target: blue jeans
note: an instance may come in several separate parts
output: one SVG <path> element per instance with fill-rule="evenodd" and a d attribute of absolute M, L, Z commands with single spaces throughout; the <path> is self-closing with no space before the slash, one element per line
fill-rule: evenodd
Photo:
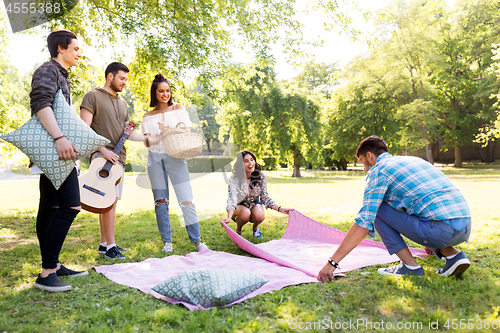
<path fill-rule="evenodd" d="M 182 211 L 188 235 L 190 239 L 191 243 L 199 242 L 201 238 L 199 230 L 198 218 L 193 200 L 192 188 L 190 182 L 189 173 L 186 160 L 174 158 L 166 154 L 161 154 L 148 152 L 148 164 L 147 169 L 155 202 L 155 210 L 157 223 L 162 239 L 164 243 L 171 242 L 171 231 L 169 215 L 169 195 L 168 176 L 174 188 L 177 199 Z M 158 202 L 163 198 L 165 202 Z M 182 204 L 189 201 L 189 204 Z"/>
<path fill-rule="evenodd" d="M 471 232 L 471 218 L 466 218 L 469 222 L 464 229 L 458 231 L 442 221 L 423 221 L 418 217 L 395 209 L 385 202 L 380 205 L 374 224 L 375 228 L 390 254 L 393 254 L 407 247 L 407 246 L 401 235 L 403 235 L 409 239 L 430 249 L 439 257 L 442 257 L 438 250 L 445 247 L 456 245 L 468 240 Z"/>

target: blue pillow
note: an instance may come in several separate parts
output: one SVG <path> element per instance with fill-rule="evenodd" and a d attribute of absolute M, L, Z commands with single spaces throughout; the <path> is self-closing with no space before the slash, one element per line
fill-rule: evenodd
<path fill-rule="evenodd" d="M 198 269 L 180 273 L 168 279 L 152 288 L 153 291 L 173 299 L 190 303 L 194 305 L 200 305 L 205 308 L 217 306 L 223 306 L 236 300 L 248 294 L 264 285 L 268 280 L 258 275 L 249 272 L 224 269 Z"/>
<path fill-rule="evenodd" d="M 7 134 L 1 135 L 0 138 L 13 144 L 29 157 L 44 173 L 51 181 L 55 188 L 58 189 L 69 175 L 75 166 L 75 162 L 70 160 L 66 161 L 61 160 L 57 151 L 55 142 L 40 122 L 37 115 L 33 115 L 28 121 L 15 131 Z M 75 153 L 76 159 L 80 159 L 99 149 L 109 143 L 109 140 L 97 134 L 77 115 L 66 101 L 60 89 L 54 98 L 53 109 L 56 120 L 61 130 L 68 140 L 73 143 L 79 152 Z"/>

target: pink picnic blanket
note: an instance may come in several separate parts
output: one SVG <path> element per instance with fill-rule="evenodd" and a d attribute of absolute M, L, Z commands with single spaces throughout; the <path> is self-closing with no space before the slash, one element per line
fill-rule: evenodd
<path fill-rule="evenodd" d="M 181 303 L 190 310 L 200 310 L 205 308 L 165 297 L 151 290 L 156 285 L 177 274 L 188 270 L 204 268 L 219 268 L 248 271 L 270 280 L 260 288 L 228 305 L 234 304 L 273 290 L 278 290 L 290 285 L 317 282 L 316 278 L 317 274 L 337 248 L 346 234 L 319 223 L 307 217 L 296 211 L 291 211 L 285 234 L 281 239 L 255 245 L 236 234 L 231 228 L 224 224 L 223 226 L 232 241 L 244 250 L 261 258 L 252 258 L 206 249 L 183 256 L 172 255 L 162 258 L 151 258 L 138 263 L 125 263 L 95 267 L 95 270 L 116 283 L 134 288 L 174 304 Z M 391 263 L 398 260 L 397 255 L 390 256 L 382 243 L 369 240 L 363 240 L 360 245 L 342 260 L 338 274 L 366 266 Z M 426 252 L 422 250 L 410 249 L 414 256 L 425 256 Z"/>
<path fill-rule="evenodd" d="M 206 308 L 168 298 L 151 290 L 154 286 L 179 273 L 189 270 L 204 268 L 220 268 L 252 272 L 269 280 L 266 284 L 249 294 L 229 304 L 234 304 L 267 292 L 281 289 L 286 286 L 304 283 L 318 282 L 316 279 L 297 270 L 285 267 L 257 258 L 253 258 L 210 250 L 203 247 L 199 252 L 194 252 L 183 256 L 173 255 L 162 258 L 150 258 L 138 263 L 124 263 L 94 267 L 97 272 L 103 274 L 109 279 L 119 284 L 134 288 L 174 304 L 181 303 L 190 310 L 201 310 Z"/>
<path fill-rule="evenodd" d="M 281 265 L 301 271 L 312 277 L 316 277 L 321 269 L 339 246 L 347 233 L 342 232 L 313 220 L 295 210 L 290 212 L 287 228 L 281 239 L 255 245 L 239 235 L 227 225 L 221 222 L 231 240 L 243 250 L 256 256 Z M 372 265 L 392 263 L 400 259 L 395 255 L 390 255 L 383 243 L 365 239 L 340 262 L 340 266 L 334 274 L 337 274 Z M 422 257 L 427 255 L 424 250 L 410 249 L 413 256 Z M 265 225 L 262 230 L 265 232 Z"/>

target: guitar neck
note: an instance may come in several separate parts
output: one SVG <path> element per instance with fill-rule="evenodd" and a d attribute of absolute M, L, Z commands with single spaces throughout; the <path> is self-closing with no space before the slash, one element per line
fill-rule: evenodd
<path fill-rule="evenodd" d="M 124 133 L 123 133 L 118 143 L 113 151 L 114 153 L 118 155 L 122 148 L 126 140 L 128 139 L 129 135 L 130 134 Z"/>
<path fill-rule="evenodd" d="M 130 122 L 127 126 L 118 143 L 113 151 L 113 153 L 117 154 L 118 156 L 125 142 L 128 138 L 130 134 L 128 133 L 132 133 L 135 128 L 136 125 L 134 123 Z M 103 169 L 110 170 L 113 164 L 109 161 L 107 161 L 104 166 Z"/>

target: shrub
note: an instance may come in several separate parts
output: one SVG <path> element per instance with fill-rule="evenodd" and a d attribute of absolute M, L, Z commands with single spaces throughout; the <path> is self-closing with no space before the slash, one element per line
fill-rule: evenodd
<path fill-rule="evenodd" d="M 200 156 L 195 158 L 187 160 L 189 171 L 191 173 L 201 173 L 217 171 L 231 171 L 232 169 L 231 163 L 234 159 L 229 157 L 207 156 Z"/>

